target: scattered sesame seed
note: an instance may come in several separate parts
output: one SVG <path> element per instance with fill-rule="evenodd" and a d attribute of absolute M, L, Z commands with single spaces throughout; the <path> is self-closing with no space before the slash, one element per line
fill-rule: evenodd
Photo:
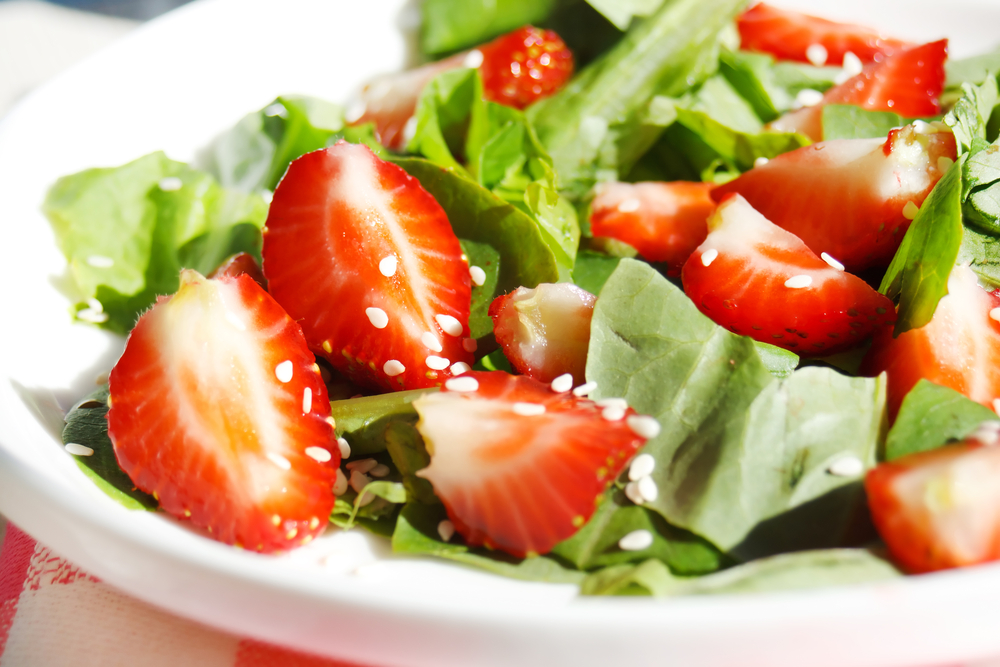
<path fill-rule="evenodd" d="M 373 326 L 378 329 L 383 329 L 387 327 L 389 320 L 387 313 L 380 308 L 374 307 L 370 307 L 365 310 L 366 315 Z"/>
<path fill-rule="evenodd" d="M 571 392 L 578 397 L 582 397 L 586 396 L 592 392 L 597 389 L 597 382 L 589 381 L 584 384 L 577 387 Z"/>
<path fill-rule="evenodd" d="M 103 312 L 96 312 L 90 308 L 84 308 L 76 313 L 76 317 L 81 320 L 92 323 L 101 323 L 106 322 L 109 318 L 107 314 Z"/>
<path fill-rule="evenodd" d="M 805 53 L 807 58 L 812 65 L 819 67 L 823 66 L 827 63 L 828 57 L 828 50 L 821 44 L 815 43 L 808 46 Z"/>
<path fill-rule="evenodd" d="M 365 458 L 349 462 L 344 466 L 347 470 L 353 473 L 358 472 L 362 474 L 367 474 L 378 465 L 378 461 L 373 458 Z"/>
<path fill-rule="evenodd" d="M 629 469 L 628 476 L 631 481 L 637 481 L 650 475 L 655 468 L 655 458 L 649 454 L 640 454 L 634 458 L 630 465 Z"/>
<path fill-rule="evenodd" d="M 599 407 L 618 407 L 624 410 L 628 408 L 628 404 L 626 400 L 622 398 L 617 398 L 611 397 L 597 400 L 596 403 Z"/>
<path fill-rule="evenodd" d="M 550 383 L 551 390 L 557 393 L 562 393 L 570 391 L 573 386 L 573 376 L 568 372 L 557 377 Z"/>
<path fill-rule="evenodd" d="M 937 166 L 942 175 L 948 171 L 954 163 L 954 160 L 953 160 L 947 156 L 940 156 L 937 161 Z"/>
<path fill-rule="evenodd" d="M 176 177 L 167 177 L 159 180 L 158 186 L 161 191 L 167 192 L 178 191 L 183 187 L 183 183 L 181 179 Z"/>
<path fill-rule="evenodd" d="M 395 256 L 390 255 L 382 259 L 379 263 L 379 270 L 382 275 L 386 277 L 391 277 L 395 275 L 397 268 L 398 262 Z"/>
<path fill-rule="evenodd" d="M 713 248 L 703 252 L 701 256 L 701 262 L 704 267 L 709 267 L 718 256 L 719 254 L 717 250 Z"/>
<path fill-rule="evenodd" d="M 641 206 L 640 200 L 636 198 L 628 198 L 619 203 L 617 209 L 619 212 L 626 213 L 637 211 Z"/>
<path fill-rule="evenodd" d="M 353 123 L 363 117 L 367 110 L 366 104 L 363 100 L 357 99 L 349 103 L 344 115 L 344 119 L 349 123 Z"/>
<path fill-rule="evenodd" d="M 97 298 L 91 298 L 87 300 L 88 308 L 93 311 L 97 313 L 103 313 L 103 305 Z"/>
<path fill-rule="evenodd" d="M 915 133 L 920 134 L 926 134 L 931 133 L 931 125 L 925 121 L 919 120 L 914 120 L 911 124 Z"/>
<path fill-rule="evenodd" d="M 273 197 L 273 193 L 271 190 L 263 189 L 260 194 L 262 199 L 268 204 L 272 203 Z M 266 230 L 265 226 L 262 231 Z"/>
<path fill-rule="evenodd" d="M 471 266 L 469 269 L 469 274 L 474 285 L 481 286 L 485 284 L 486 276 L 485 271 L 481 267 L 475 266 Z"/>
<path fill-rule="evenodd" d="M 603 419 L 613 422 L 622 420 L 625 416 L 625 409 L 616 405 L 612 405 L 603 409 L 601 413 Z"/>
<path fill-rule="evenodd" d="M 631 532 L 620 539 L 618 543 L 619 548 L 625 551 L 640 551 L 648 548 L 653 544 L 654 538 L 650 531 L 644 529 L 640 529 Z"/>
<path fill-rule="evenodd" d="M 81 456 L 85 457 L 92 456 L 94 452 L 93 448 L 76 443 L 67 443 L 65 446 L 65 450 L 69 453 L 75 456 Z"/>
<path fill-rule="evenodd" d="M 449 359 L 438 356 L 431 355 L 426 358 L 425 362 L 428 367 L 434 370 L 443 370 L 449 367 L 451 363 Z"/>
<path fill-rule="evenodd" d="M 626 496 L 636 505 L 642 505 L 645 501 L 640 492 L 637 481 L 630 481 L 625 487 L 624 491 Z"/>
<path fill-rule="evenodd" d="M 350 486 L 356 493 L 360 493 L 372 480 L 365 474 L 356 469 L 350 472 L 349 482 Z"/>
<path fill-rule="evenodd" d="M 444 386 L 448 391 L 461 392 L 473 392 L 478 390 L 479 384 L 477 380 L 473 377 L 456 377 L 446 381 Z"/>
<path fill-rule="evenodd" d="M 652 502 L 656 500 L 658 496 L 658 488 L 654 480 L 649 475 L 636 481 L 638 492 L 645 502 Z"/>
<path fill-rule="evenodd" d="M 435 320 L 444 332 L 446 334 L 453 337 L 459 337 L 463 335 L 464 328 L 459 320 L 451 316 L 442 314 L 435 315 Z"/>
<path fill-rule="evenodd" d="M 305 449 L 305 454 L 311 458 L 321 463 L 329 462 L 332 458 L 332 454 L 326 449 L 322 447 L 312 446 Z"/>
<path fill-rule="evenodd" d="M 274 452 L 268 452 L 265 457 L 271 461 L 274 465 L 283 470 L 287 470 L 291 469 L 291 463 L 283 456 Z"/>
<path fill-rule="evenodd" d="M 452 522 L 448 520 L 442 520 L 437 527 L 438 534 L 444 542 L 449 542 L 455 533 L 455 528 Z"/>
<path fill-rule="evenodd" d="M 389 359 L 383 366 L 383 370 L 386 375 L 390 377 L 395 377 L 406 371 L 405 366 L 400 361 L 393 359 Z"/>
<path fill-rule="evenodd" d="M 825 262 L 830 266 L 840 271 L 845 271 L 845 266 L 826 252 L 821 252 L 821 258 Z"/>
<path fill-rule="evenodd" d="M 768 164 L 769 160 L 767 157 L 761 156 L 754 159 L 754 168 L 765 166 L 764 165 Z"/>
<path fill-rule="evenodd" d="M 411 116 L 407 121 L 403 129 L 403 140 L 404 144 L 407 144 L 415 137 L 418 126 L 418 122 L 416 116 Z"/>
<path fill-rule="evenodd" d="M 287 110 L 284 105 L 278 102 L 276 102 L 266 107 L 263 111 L 264 115 L 271 117 L 278 116 L 282 118 L 287 117 Z"/>
<path fill-rule="evenodd" d="M 656 437 L 661 432 L 661 427 L 658 421 L 653 417 L 645 415 L 630 415 L 626 421 L 629 428 L 638 436 L 648 440 Z"/>
<path fill-rule="evenodd" d="M 426 332 L 421 335 L 421 343 L 429 349 L 435 352 L 441 352 L 443 349 L 442 344 L 434 334 L 430 332 Z"/>
<path fill-rule="evenodd" d="M 800 90 L 796 96 L 796 101 L 804 107 L 808 107 L 815 106 L 821 103 L 823 99 L 823 93 L 809 88 Z"/>
<path fill-rule="evenodd" d="M 389 475 L 391 471 L 387 465 L 380 463 L 371 469 L 370 473 L 372 477 L 379 478 L 383 478 Z"/>
<path fill-rule="evenodd" d="M 312 388 L 306 387 L 303 392 L 302 407 L 303 413 L 307 414 L 311 412 L 312 402 Z"/>
<path fill-rule="evenodd" d="M 87 264 L 95 268 L 110 268 L 114 266 L 114 259 L 100 255 L 92 255 L 87 257 Z"/>
<path fill-rule="evenodd" d="M 977 440 L 983 444 L 989 446 L 995 445 L 1000 439 L 1000 422 L 996 421 L 985 421 L 978 426 L 974 431 L 967 436 L 967 438 Z"/>
<path fill-rule="evenodd" d="M 336 496 L 341 496 L 347 491 L 349 484 L 348 480 L 341 469 L 338 468 L 337 471 L 335 481 L 332 488 L 333 491 Z"/>
<path fill-rule="evenodd" d="M 468 352 L 475 352 L 479 346 L 475 338 L 467 338 L 463 340 L 462 346 L 464 350 Z"/>
<path fill-rule="evenodd" d="M 912 201 L 908 201 L 904 206 L 902 212 L 903 215 L 906 219 L 911 220 L 915 219 L 915 218 L 919 212 L 919 207 Z"/>
<path fill-rule="evenodd" d="M 808 287 L 812 284 L 813 280 L 811 276 L 802 274 L 794 276 L 785 281 L 784 286 L 791 289 L 799 289 Z"/>
<path fill-rule="evenodd" d="M 285 360 L 277 365 L 275 368 L 275 374 L 278 380 L 283 383 L 287 383 L 290 382 L 293 376 L 293 363 L 289 360 Z"/>
<path fill-rule="evenodd" d="M 474 69 L 480 67 L 484 60 L 483 53 L 477 49 L 472 49 L 466 56 L 463 61 L 463 66 L 470 69 Z"/>
<path fill-rule="evenodd" d="M 342 437 L 338 437 L 337 441 L 338 447 L 340 451 L 342 459 L 348 459 L 351 455 L 351 447 L 347 440 Z"/>
<path fill-rule="evenodd" d="M 865 468 L 863 461 L 854 455 L 847 455 L 838 458 L 827 467 L 827 472 L 832 475 L 842 477 L 856 477 L 862 474 Z"/>
<path fill-rule="evenodd" d="M 843 60 L 843 68 L 853 76 L 860 74 L 863 70 L 864 65 L 859 57 L 851 51 L 847 51 L 844 55 Z"/>
<path fill-rule="evenodd" d="M 541 404 L 526 402 L 515 402 L 512 406 L 512 411 L 516 414 L 522 416 L 537 416 L 546 413 L 546 407 Z"/>
<path fill-rule="evenodd" d="M 471 371 L 471 367 L 467 363 L 463 362 L 457 362 L 450 367 L 450 371 L 454 376 L 458 376 L 470 371 Z"/>

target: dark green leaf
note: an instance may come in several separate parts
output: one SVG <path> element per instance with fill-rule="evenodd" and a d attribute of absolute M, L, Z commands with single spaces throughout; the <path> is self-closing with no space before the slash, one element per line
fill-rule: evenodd
<path fill-rule="evenodd" d="M 665 0 L 586 0 L 589 4 L 595 8 L 619 29 L 625 31 L 636 17 L 642 18 L 647 17 L 657 11 Z"/>
<path fill-rule="evenodd" d="M 468 258 L 469 267 L 477 266 L 484 270 L 486 278 L 482 286 L 472 285 L 470 319 L 469 317 L 470 337 L 478 339 L 493 332 L 492 321 L 488 314 L 489 307 L 495 297 L 499 295 L 497 288 L 499 278 L 500 262 L 500 255 L 491 245 L 464 240 L 460 240 L 463 252 Z"/>
<path fill-rule="evenodd" d="M 573 283 L 592 294 L 598 295 L 603 286 L 620 262 L 622 258 L 591 251 L 581 251 L 577 256 L 573 272 Z"/>
<path fill-rule="evenodd" d="M 557 0 L 426 0 L 422 5 L 422 32 L 421 45 L 424 52 L 430 55 L 442 55 L 477 45 L 499 35 L 528 24 L 538 24 L 547 18 L 557 4 Z"/>
<path fill-rule="evenodd" d="M 428 504 L 434 504 L 439 502 L 429 481 L 415 474 L 430 464 L 430 458 L 427 452 L 421 435 L 414 425 L 408 421 L 395 421 L 389 423 L 385 429 L 384 436 L 388 452 L 394 465 L 402 477 L 407 496 L 412 500 Z"/>
<path fill-rule="evenodd" d="M 1000 238 L 982 233 L 971 227 L 966 226 L 956 263 L 961 264 L 968 264 L 977 275 L 981 282 L 994 288 L 1000 287 Z"/>
<path fill-rule="evenodd" d="M 953 441 L 961 440 L 984 421 L 997 419 L 996 413 L 982 405 L 949 388 L 921 379 L 905 397 L 895 422 L 887 437 L 885 451 L 885 460 L 889 461 L 913 453 L 931 450 Z"/>
<path fill-rule="evenodd" d="M 836 105 L 832 104 L 823 106 L 822 111 L 823 140 L 870 138 L 886 138 L 891 129 L 903 126 L 905 122 L 903 118 L 897 114 L 890 112 L 866 110 L 854 105 Z"/>
<path fill-rule="evenodd" d="M 752 107 L 763 122 L 770 122 L 781 114 L 792 109 L 799 91 L 808 89 L 822 92 L 835 84 L 835 78 L 843 71 L 837 67 L 816 67 L 806 64 L 787 61 L 776 62 L 771 55 L 741 51 L 732 51 L 724 49 L 720 55 L 720 72 Z"/>
<path fill-rule="evenodd" d="M 412 405 L 413 400 L 437 389 L 417 389 L 367 397 L 354 398 L 330 402 L 331 414 L 335 421 L 337 434 L 347 440 L 351 447 L 352 457 L 371 455 L 386 450 L 385 434 L 387 426 L 394 422 L 416 423 L 417 415 Z"/>

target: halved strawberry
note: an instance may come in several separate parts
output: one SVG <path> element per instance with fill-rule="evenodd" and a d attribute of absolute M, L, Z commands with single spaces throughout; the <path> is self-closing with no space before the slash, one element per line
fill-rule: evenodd
<path fill-rule="evenodd" d="M 788 113 L 770 124 L 771 129 L 786 132 L 799 132 L 818 142 L 823 139 L 822 118 L 822 106 L 828 104 L 850 104 L 874 111 L 891 111 L 908 118 L 937 116 L 941 110 L 939 99 L 946 79 L 944 65 L 947 58 L 947 39 L 899 51 L 879 62 L 867 65 L 861 73 L 826 91 L 819 104 Z"/>
<path fill-rule="evenodd" d="M 256 259 L 248 253 L 244 252 L 240 252 L 229 257 L 213 271 L 207 277 L 211 279 L 226 277 L 235 277 L 241 274 L 247 274 L 259 285 L 266 290 L 267 286 L 262 270 Z"/>
<path fill-rule="evenodd" d="M 683 268 L 682 277 L 685 292 L 702 312 L 718 324 L 740 334 L 808 356 L 826 355 L 855 345 L 880 328 L 890 329 L 895 320 L 894 304 L 859 278 L 820 258 L 795 236 L 771 223 L 737 194 L 722 202 L 708 223 L 710 232 L 706 240 L 689 259 Z"/>
<path fill-rule="evenodd" d="M 872 139 L 837 140 L 818 143 L 783 154 L 712 191 L 717 201 L 732 193 L 739 193 L 756 209 L 774 223 L 798 236 L 817 254 L 827 253 L 855 272 L 873 266 L 885 266 L 892 258 L 918 208 L 957 156 L 955 138 L 944 124 L 918 122 L 891 132 L 886 140 Z"/>
<path fill-rule="evenodd" d="M 652 418 L 635 415 L 632 410 L 610 402 L 604 407 L 566 392 L 558 393 L 531 378 L 496 372 L 471 372 L 447 382 L 444 391 L 423 396 L 412 403 L 420 416 L 417 426 L 426 441 L 432 464 L 418 474 L 430 480 L 457 530 L 470 545 L 484 545 L 519 556 L 544 553 L 577 531 L 591 516 L 600 495 L 646 439 L 658 433 L 659 426 Z"/>
<path fill-rule="evenodd" d="M 263 552 L 288 549 L 308 542 L 324 529 L 335 500 L 331 488 L 341 456 L 335 442 L 326 390 L 299 326 L 247 275 L 210 281 L 191 270 L 183 270 L 177 294 L 162 298 L 141 317 L 128 339 L 124 353 L 110 374 L 108 429 L 119 464 L 139 488 L 158 497 L 163 510 L 205 529 L 220 541 Z"/>
<path fill-rule="evenodd" d="M 795 11 L 780 9 L 761 2 L 753 6 L 737 18 L 737 25 L 741 39 L 741 49 L 769 53 L 780 59 L 808 62 L 818 65 L 842 65 L 846 53 L 851 52 L 864 63 L 877 62 L 911 46 L 908 42 L 886 37 L 873 29 L 858 25 L 835 22 Z"/>
<path fill-rule="evenodd" d="M 490 305 L 489 314 L 493 320 L 495 337 L 512 366 L 519 372 L 541 382 L 549 382 L 566 373 L 571 373 L 575 384 L 584 384 L 587 354 L 590 337 L 590 328 L 596 297 L 583 289 L 568 283 L 543 283 L 534 288 L 520 287 L 510 293 L 496 298 Z"/>
<path fill-rule="evenodd" d="M 437 386 L 450 377 L 453 364 L 474 362 L 467 342 L 471 292 L 469 267 L 443 209 L 417 181 L 396 165 L 380 160 L 366 146 L 341 142 L 334 146 L 308 154 L 294 161 L 275 191 L 264 232 L 264 272 L 272 295 L 301 325 L 311 349 L 360 386 L 392 390 Z"/>
<path fill-rule="evenodd" d="M 913 574 L 1000 560 L 1000 455 L 1000 422 L 985 422 L 963 442 L 920 453 L 912 454 L 878 466 L 866 474 L 865 487 L 873 520 L 893 559 Z"/>
<path fill-rule="evenodd" d="M 708 233 L 706 221 L 717 205 L 710 195 L 714 183 L 676 181 L 632 183 L 614 182 L 602 185 L 591 205 L 590 226 L 594 237 L 609 237 L 630 244 L 648 261 L 666 263 L 668 275 L 679 275 L 681 268 L 694 249 L 703 242 Z"/>
<path fill-rule="evenodd" d="M 979 286 L 976 276 L 969 267 L 959 266 L 954 269 L 948 281 L 948 295 L 940 300 L 931 322 L 919 329 L 910 330 L 893 339 L 891 330 L 883 331 L 876 335 L 861 371 L 872 376 L 886 371 L 888 377 L 887 400 L 890 417 L 894 418 L 904 397 L 921 378 L 949 387 L 986 406 L 995 409 L 994 401 L 1000 397 L 1000 322 L 993 318 L 1000 317 L 1000 298 Z"/>

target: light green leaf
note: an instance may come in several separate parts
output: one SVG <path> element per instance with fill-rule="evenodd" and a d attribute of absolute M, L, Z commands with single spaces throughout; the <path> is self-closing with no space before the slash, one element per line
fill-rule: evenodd
<path fill-rule="evenodd" d="M 577 256 L 573 271 L 573 283 L 592 294 L 598 295 L 606 282 L 620 262 L 622 258 L 591 251 L 585 250 L 580 252 Z"/>
<path fill-rule="evenodd" d="M 431 55 L 443 55 L 479 44 L 492 38 L 527 24 L 538 24 L 548 17 L 557 4 L 556 0 L 426 0 L 421 4 L 422 22 L 421 46 L 424 52 Z"/>
<path fill-rule="evenodd" d="M 491 334 L 493 329 L 492 320 L 488 314 L 488 309 L 495 297 L 499 296 L 498 287 L 500 264 L 500 255 L 491 245 L 459 239 L 464 253 L 468 258 L 469 267 L 476 266 L 482 269 L 486 277 L 482 285 L 472 285 L 471 305 L 469 322 L 470 332 L 470 337 L 478 339 Z"/>
<path fill-rule="evenodd" d="M 337 434 L 347 440 L 351 447 L 352 457 L 371 455 L 386 450 L 385 431 L 387 426 L 394 422 L 416 423 L 418 417 L 411 403 L 418 398 L 437 389 L 417 389 L 372 396 L 330 401 L 331 415 L 335 421 Z"/>
<path fill-rule="evenodd" d="M 822 111 L 823 140 L 870 138 L 886 138 L 890 130 L 905 125 L 906 121 L 899 115 L 891 112 L 877 111 L 870 111 L 854 105 L 839 105 L 832 104 L 823 106 Z"/>
<path fill-rule="evenodd" d="M 442 166 L 459 170 L 464 169 L 458 160 L 464 158 L 463 149 L 467 129 L 473 114 L 482 113 L 482 84 L 476 69 L 464 67 L 444 72 L 433 79 L 423 88 L 415 112 L 416 130 L 406 149 L 410 153 L 421 155 Z"/>
<path fill-rule="evenodd" d="M 961 154 L 971 150 L 975 138 L 986 141 L 986 126 L 992 112 L 998 101 L 998 87 L 996 78 L 989 77 L 980 85 L 962 84 L 963 96 L 957 101 L 952 109 L 944 118 L 944 122 L 952 128 Z"/>
<path fill-rule="evenodd" d="M 587 0 L 588 3 L 596 9 L 621 31 L 627 30 L 634 17 L 648 17 L 659 9 L 665 0 Z"/>
<path fill-rule="evenodd" d="M 997 414 L 988 408 L 949 388 L 921 379 L 904 398 L 895 422 L 887 437 L 884 458 L 888 461 L 913 453 L 927 451 L 964 438 L 985 420 L 997 420 Z"/>
<path fill-rule="evenodd" d="M 789 377 L 798 366 L 800 359 L 798 355 L 788 350 L 766 343 L 754 341 L 757 353 L 764 365 L 775 377 L 782 378 Z"/>

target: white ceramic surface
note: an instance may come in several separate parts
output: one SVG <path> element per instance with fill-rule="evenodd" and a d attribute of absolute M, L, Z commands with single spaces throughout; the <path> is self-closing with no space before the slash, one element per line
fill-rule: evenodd
<path fill-rule="evenodd" d="M 293 554 L 274 558 L 238 551 L 199 537 L 163 515 L 127 511 L 104 496 L 82 475 L 58 443 L 62 412 L 94 387 L 96 377 L 108 370 L 121 350 L 122 340 L 69 319 L 69 301 L 57 289 L 65 264 L 39 208 L 46 189 L 58 176 L 92 166 L 117 165 L 157 148 L 186 161 L 220 131 L 281 93 L 307 93 L 339 101 L 370 74 L 400 67 L 407 50 L 398 26 L 413 26 L 414 12 L 399 0 L 202 0 L 158 20 L 40 89 L 9 114 L 0 127 L 0 284 L 6 288 L 0 311 L 0 511 L 61 554 L 124 591 L 171 611 L 227 630 L 326 655 L 382 666 L 472 667 L 476 666 L 635 665 L 818 667 L 934 665 L 1000 655 L 1000 565 L 876 585 L 787 594 L 664 600 L 577 598 L 575 587 L 519 583 L 436 561 L 392 558 L 385 542 L 359 531 L 329 534 Z M 792 1 L 832 17 L 867 22 L 913 40 L 952 36 L 954 54 L 967 55 L 995 45 L 992 27 L 1000 25 L 1000 3 L 990 2 L 935 3 L 843 0 L 837 3 Z"/>

